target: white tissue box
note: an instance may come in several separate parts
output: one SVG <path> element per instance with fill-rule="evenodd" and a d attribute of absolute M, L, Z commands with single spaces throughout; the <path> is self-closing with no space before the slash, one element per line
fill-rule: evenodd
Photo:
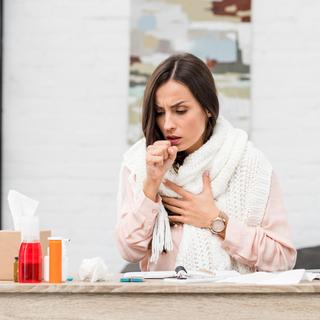
<path fill-rule="evenodd" d="M 19 250 L 21 239 L 21 235 L 20 231 L 0 230 L 0 280 L 13 280 L 13 270 L 14 258 L 19 255 Z M 42 250 L 43 257 L 47 252 L 48 243 L 48 239 L 51 235 L 51 230 L 41 230 L 40 233 L 40 239 Z"/>

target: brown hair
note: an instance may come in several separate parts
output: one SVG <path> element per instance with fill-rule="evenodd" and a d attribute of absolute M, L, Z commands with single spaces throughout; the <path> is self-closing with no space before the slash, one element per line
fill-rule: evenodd
<path fill-rule="evenodd" d="M 154 71 L 148 80 L 144 93 L 142 116 L 142 128 L 146 141 L 146 146 L 153 144 L 156 140 L 164 140 L 164 137 L 156 122 L 155 97 L 158 88 L 166 82 L 172 79 L 186 86 L 204 110 L 210 113 L 212 117 L 208 117 L 206 128 L 204 134 L 204 144 L 211 136 L 219 114 L 219 103 L 215 83 L 211 72 L 204 62 L 195 56 L 189 53 L 182 54 L 176 54 L 171 56 L 162 62 Z M 178 154 L 173 166 L 177 173 L 179 167 L 183 162 L 187 155 L 186 151 L 177 152 Z"/>

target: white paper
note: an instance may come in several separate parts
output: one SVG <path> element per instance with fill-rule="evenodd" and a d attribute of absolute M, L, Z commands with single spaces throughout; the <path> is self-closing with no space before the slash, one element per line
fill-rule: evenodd
<path fill-rule="evenodd" d="M 127 278 L 134 277 L 141 277 L 147 279 L 162 279 L 167 278 L 176 277 L 176 272 L 174 271 L 155 271 L 151 272 L 128 272 L 123 274 L 123 277 L 129 277 Z"/>
<path fill-rule="evenodd" d="M 302 280 L 311 281 L 315 279 L 318 280 L 320 280 L 320 270 L 316 271 L 310 270 L 306 270 L 306 271 Z"/>
<path fill-rule="evenodd" d="M 186 279 L 178 279 L 174 278 L 164 279 L 165 282 L 175 283 L 178 284 L 199 283 L 204 283 L 217 282 L 221 280 L 227 279 L 231 277 L 235 277 L 240 275 L 241 274 L 236 271 L 232 270 L 227 270 L 229 271 L 216 271 L 215 273 L 211 274 L 206 272 L 202 272 L 196 271 L 188 273 L 188 278 Z"/>
<path fill-rule="evenodd" d="M 162 271 L 140 272 L 128 272 L 123 275 L 125 277 L 142 277 L 146 279 L 164 279 L 170 281 L 178 280 L 178 282 L 182 281 L 187 282 L 197 282 L 205 282 L 207 281 L 214 282 L 221 279 L 225 279 L 232 276 L 236 276 L 241 275 L 237 272 L 232 270 L 233 271 L 219 271 L 213 274 L 205 272 L 197 271 L 192 271 L 186 274 L 188 278 L 184 280 L 176 279 L 176 271 Z"/>
<path fill-rule="evenodd" d="M 165 271 L 143 272 L 128 272 L 123 275 L 125 277 L 142 277 L 146 279 L 162 279 L 166 282 L 178 284 L 215 282 L 216 283 L 229 283 L 248 284 L 271 285 L 292 285 L 297 284 L 304 280 L 310 281 L 320 278 L 320 273 L 313 272 L 309 272 L 304 269 L 297 269 L 281 272 L 257 272 L 246 274 L 241 274 L 235 271 L 218 271 L 212 275 L 202 272 L 190 272 L 187 279 L 177 279 L 175 271 Z"/>
<path fill-rule="evenodd" d="M 281 272 L 257 272 L 246 274 L 241 275 L 234 277 L 232 277 L 218 281 L 216 282 L 226 282 L 231 283 L 248 284 L 271 285 L 291 285 L 298 284 L 304 277 L 305 269 L 295 269 L 297 270 L 292 270 Z"/>
<path fill-rule="evenodd" d="M 170 278 L 166 278 L 162 280 L 165 282 L 179 284 L 184 285 L 182 284 L 195 283 L 204 283 L 217 282 L 217 278 L 216 280 L 214 277 L 211 277 L 207 278 L 190 278 L 184 279 Z"/>

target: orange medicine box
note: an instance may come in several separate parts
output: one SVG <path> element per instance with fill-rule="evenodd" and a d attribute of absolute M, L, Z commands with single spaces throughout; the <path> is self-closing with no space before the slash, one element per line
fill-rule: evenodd
<path fill-rule="evenodd" d="M 14 259 L 19 253 L 19 249 L 21 241 L 21 235 L 20 231 L 0 230 L 0 280 L 14 280 L 13 269 Z M 51 235 L 51 230 L 41 230 L 40 233 L 40 239 L 42 250 L 42 256 L 46 255 L 48 244 L 48 239 Z"/>

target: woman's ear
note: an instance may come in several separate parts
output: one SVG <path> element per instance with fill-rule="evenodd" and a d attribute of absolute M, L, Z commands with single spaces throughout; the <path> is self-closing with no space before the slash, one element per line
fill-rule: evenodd
<path fill-rule="evenodd" d="M 209 118 L 213 116 L 212 115 L 209 111 L 205 111 L 207 112 L 207 115 Z"/>

